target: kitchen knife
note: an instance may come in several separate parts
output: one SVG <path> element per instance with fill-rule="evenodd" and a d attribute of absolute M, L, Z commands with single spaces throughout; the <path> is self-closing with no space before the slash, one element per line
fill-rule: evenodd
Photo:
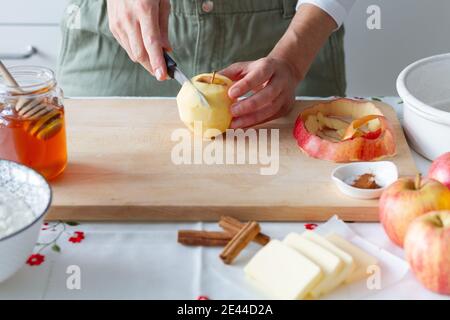
<path fill-rule="evenodd" d="M 192 82 L 179 68 L 176 63 L 172 58 L 167 52 L 164 52 L 164 57 L 166 62 L 167 72 L 170 78 L 174 79 L 182 85 L 186 82 L 189 83 L 196 92 L 198 95 L 203 106 L 210 107 L 208 102 L 204 96 L 195 86 Z"/>

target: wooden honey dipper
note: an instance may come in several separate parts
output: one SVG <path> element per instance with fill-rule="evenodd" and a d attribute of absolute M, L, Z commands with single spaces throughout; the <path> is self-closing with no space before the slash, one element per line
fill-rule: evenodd
<path fill-rule="evenodd" d="M 18 114 L 25 119 L 30 120 L 37 120 L 33 122 L 30 122 L 27 128 L 30 134 L 45 138 L 51 137 L 53 133 L 58 131 L 62 126 L 61 112 L 45 103 L 44 99 L 34 98 L 27 98 L 19 96 L 14 108 Z M 14 88 L 14 93 L 23 94 L 27 94 L 28 92 L 23 91 L 20 86 L 2 62 L 0 60 L 0 73 L 8 85 L 9 86 Z"/>

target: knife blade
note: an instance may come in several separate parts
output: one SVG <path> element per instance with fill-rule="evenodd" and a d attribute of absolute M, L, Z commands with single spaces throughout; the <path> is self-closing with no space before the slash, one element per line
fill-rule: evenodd
<path fill-rule="evenodd" d="M 195 91 L 198 95 L 203 106 L 210 107 L 208 102 L 207 100 L 200 90 L 198 90 L 192 82 L 180 69 L 177 65 L 177 64 L 170 55 L 166 52 L 164 52 L 164 57 L 166 62 L 167 72 L 170 78 L 174 79 L 182 85 L 187 82 Z"/>

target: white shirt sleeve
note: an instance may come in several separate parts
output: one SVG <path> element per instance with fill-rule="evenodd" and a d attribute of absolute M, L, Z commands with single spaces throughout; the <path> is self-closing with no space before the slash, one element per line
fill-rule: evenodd
<path fill-rule="evenodd" d="M 341 26 L 356 0 L 298 0 L 296 10 L 303 4 L 312 4 L 320 8 L 326 12 L 334 19 L 338 26 L 338 28 Z"/>

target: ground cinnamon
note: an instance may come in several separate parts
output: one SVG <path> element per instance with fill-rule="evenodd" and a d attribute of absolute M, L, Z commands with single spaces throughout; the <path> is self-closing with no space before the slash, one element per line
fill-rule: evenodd
<path fill-rule="evenodd" d="M 226 246 L 228 242 L 230 242 L 232 238 L 231 234 L 225 232 L 209 231 L 185 230 L 178 230 L 178 242 L 185 245 L 194 246 Z"/>
<path fill-rule="evenodd" d="M 377 189 L 382 188 L 376 183 L 375 178 L 376 177 L 372 174 L 364 174 L 359 176 L 358 176 L 356 180 L 353 182 L 352 186 L 357 188 L 364 189 Z"/>
<path fill-rule="evenodd" d="M 225 230 L 225 231 L 234 236 L 236 234 L 245 226 L 245 224 L 234 218 L 229 216 L 222 216 L 219 221 L 219 226 Z M 265 245 L 270 241 L 270 237 L 265 234 L 261 233 L 260 233 L 252 240 L 255 242 L 264 246 Z"/>
<path fill-rule="evenodd" d="M 231 264 L 233 261 L 246 246 L 257 236 L 260 231 L 260 227 L 258 223 L 254 221 L 250 221 L 244 225 L 244 226 L 239 232 L 235 234 L 231 241 L 227 244 L 220 255 L 220 259 L 221 258 L 225 264 Z"/>

